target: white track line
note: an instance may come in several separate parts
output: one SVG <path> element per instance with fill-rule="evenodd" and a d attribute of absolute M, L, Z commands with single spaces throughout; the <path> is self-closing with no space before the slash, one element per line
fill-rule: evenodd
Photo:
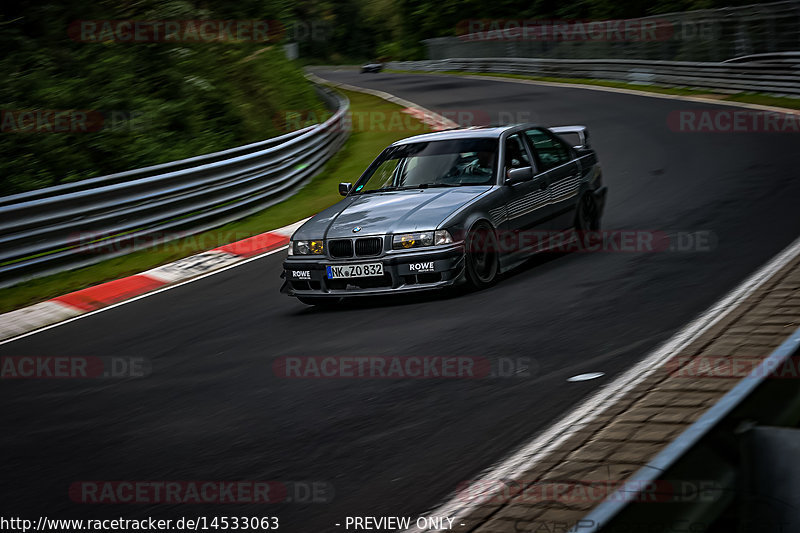
<path fill-rule="evenodd" d="M 319 84 L 331 85 L 342 89 L 366 94 L 380 98 L 405 108 L 417 109 L 421 111 L 425 116 L 430 117 L 440 122 L 443 127 L 450 128 L 460 127 L 457 123 L 420 105 L 384 91 L 366 88 L 329 80 L 310 72 L 306 72 L 306 77 L 311 80 Z"/>
<path fill-rule="evenodd" d="M 491 486 L 488 480 L 509 479 L 528 471 L 534 467 L 578 430 L 591 422 L 622 398 L 625 394 L 660 368 L 661 364 L 680 351 L 727 315 L 778 271 L 800 254 L 800 237 L 742 283 L 645 358 L 614 381 L 604 387 L 531 441 L 485 472 L 480 478 L 488 483 L 476 482 L 476 486 Z M 464 520 L 474 508 L 482 503 L 480 498 L 467 502 L 457 494 L 448 501 L 428 514 L 432 516 L 455 517 L 457 521 Z"/>

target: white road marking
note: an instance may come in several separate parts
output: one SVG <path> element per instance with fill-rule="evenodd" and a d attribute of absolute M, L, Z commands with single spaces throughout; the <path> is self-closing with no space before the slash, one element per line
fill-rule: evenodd
<path fill-rule="evenodd" d="M 286 250 L 289 246 L 282 246 L 282 247 L 224 266 L 223 267 L 175 284 L 168 285 L 144 294 L 92 311 L 68 319 L 61 322 L 49 325 L 23 334 L 18 336 L 0 341 L 0 345 L 12 342 L 43 331 L 47 330 L 109 310 L 145 298 L 194 282 L 219 273 L 265 257 Z"/>
<path fill-rule="evenodd" d="M 3 314 L 4 320 L 0 322 L 0 337 L 9 337 L 21 334 L 28 331 L 32 328 L 55 323 L 73 317 L 82 313 L 80 310 L 52 301 L 46 301 Z"/>
<path fill-rule="evenodd" d="M 680 100 L 706 104 L 736 107 L 794 115 L 800 115 L 800 110 L 759 104 L 726 100 L 719 100 L 700 96 L 678 95 L 625 88 L 610 87 L 587 84 L 539 81 L 521 78 L 510 78 L 499 76 L 445 74 L 450 76 L 476 80 L 485 80 L 553 87 L 581 89 L 663 99 Z M 436 72 L 417 71 L 417 74 L 436 74 Z M 709 89 L 710 93 L 714 91 Z"/>
<path fill-rule="evenodd" d="M 615 380 L 605 386 L 532 440 L 484 472 L 474 486 L 491 486 L 491 480 L 511 479 L 532 469 L 579 429 L 590 423 L 618 401 L 631 389 L 654 373 L 665 362 L 707 331 L 733 310 L 777 272 L 800 254 L 800 237 L 764 266 L 659 347 Z M 428 514 L 455 517 L 463 520 L 486 498 L 470 495 L 470 502 L 465 502 L 463 496 L 456 495 Z M 483 497 L 492 497 L 488 491 Z"/>
<path fill-rule="evenodd" d="M 0 344 L 46 329 L 45 326 L 52 326 L 57 322 L 85 313 L 68 305 L 52 299 L 0 315 Z M 207 250 L 134 275 L 143 275 L 167 284 L 174 284 L 188 279 L 226 269 L 228 267 L 247 262 L 242 256 L 219 250 Z M 292 224 L 265 233 L 291 237 L 296 230 L 312 217 L 307 217 Z M 126 300 L 115 305 L 124 304 Z M 262 254 L 255 257 L 260 257 L 267 254 Z"/>
<path fill-rule="evenodd" d="M 591 380 L 599 378 L 606 374 L 603 372 L 591 372 L 593 373 L 578 374 L 580 375 L 573 376 L 567 379 L 568 382 L 578 382 Z"/>
<path fill-rule="evenodd" d="M 242 260 L 242 257 L 225 252 L 214 250 L 210 250 L 186 257 L 165 265 L 143 272 L 139 274 L 156 279 L 165 283 L 173 283 L 209 272 L 210 271 Z"/>
<path fill-rule="evenodd" d="M 378 97 L 408 109 L 417 109 L 424 115 L 440 123 L 445 128 L 455 128 L 459 126 L 457 123 L 420 105 L 384 91 L 375 90 L 334 81 L 322 78 L 313 73 L 307 72 L 306 77 L 317 83 L 331 85 L 346 90 L 363 93 Z"/>

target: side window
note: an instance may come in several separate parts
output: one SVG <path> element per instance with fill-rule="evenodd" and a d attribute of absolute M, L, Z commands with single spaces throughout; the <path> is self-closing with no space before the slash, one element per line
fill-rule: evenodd
<path fill-rule="evenodd" d="M 569 162 L 572 158 L 569 148 L 559 139 L 539 129 L 532 129 L 525 132 L 528 137 L 539 160 L 543 170 L 548 170 Z"/>
<path fill-rule="evenodd" d="M 505 162 L 506 170 L 524 167 L 532 165 L 522 139 L 519 134 L 514 134 L 506 139 L 505 156 L 506 160 Z"/>

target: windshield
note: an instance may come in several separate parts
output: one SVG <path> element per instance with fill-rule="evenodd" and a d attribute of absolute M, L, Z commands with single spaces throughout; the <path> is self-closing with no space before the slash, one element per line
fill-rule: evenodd
<path fill-rule="evenodd" d="M 434 187 L 450 187 L 468 185 L 490 185 L 494 183 L 497 148 L 498 141 L 494 139 L 482 138 L 420 142 L 391 147 L 382 153 L 355 186 L 354 193 L 360 193 Z"/>

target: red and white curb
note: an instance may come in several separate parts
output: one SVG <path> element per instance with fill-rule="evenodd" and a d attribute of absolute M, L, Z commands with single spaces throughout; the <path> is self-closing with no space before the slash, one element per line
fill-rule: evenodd
<path fill-rule="evenodd" d="M 451 120 L 447 119 L 442 116 L 420 108 L 407 107 L 400 112 L 402 112 L 410 115 L 428 126 L 434 131 L 442 131 L 447 129 L 451 129 L 458 126 Z"/>
<path fill-rule="evenodd" d="M 456 122 L 445 117 L 415 103 L 396 96 L 390 93 L 378 90 L 365 88 L 329 80 L 320 77 L 307 71 L 306 77 L 316 83 L 328 85 L 350 91 L 363 93 L 378 97 L 395 104 L 403 107 L 402 113 L 408 114 L 427 125 L 434 131 L 438 131 L 460 127 Z"/>
<path fill-rule="evenodd" d="M 172 285 L 178 284 L 194 278 L 270 252 L 285 246 L 296 229 L 308 219 L 304 219 L 293 224 L 187 257 L 138 274 L 83 289 L 36 304 L 0 315 L 0 342 L 48 326 Z"/>
<path fill-rule="evenodd" d="M 181 259 L 144 272 L 77 291 L 37 304 L 0 315 L 0 343 L 7 340 L 158 290 L 222 269 L 283 247 L 297 228 L 308 219 L 304 219 L 293 224 Z M 403 107 L 402 112 L 408 114 L 426 124 L 436 131 L 456 127 L 456 123 L 415 103 L 385 92 L 329 81 L 308 72 L 307 77 L 317 82 L 378 97 Z"/>

